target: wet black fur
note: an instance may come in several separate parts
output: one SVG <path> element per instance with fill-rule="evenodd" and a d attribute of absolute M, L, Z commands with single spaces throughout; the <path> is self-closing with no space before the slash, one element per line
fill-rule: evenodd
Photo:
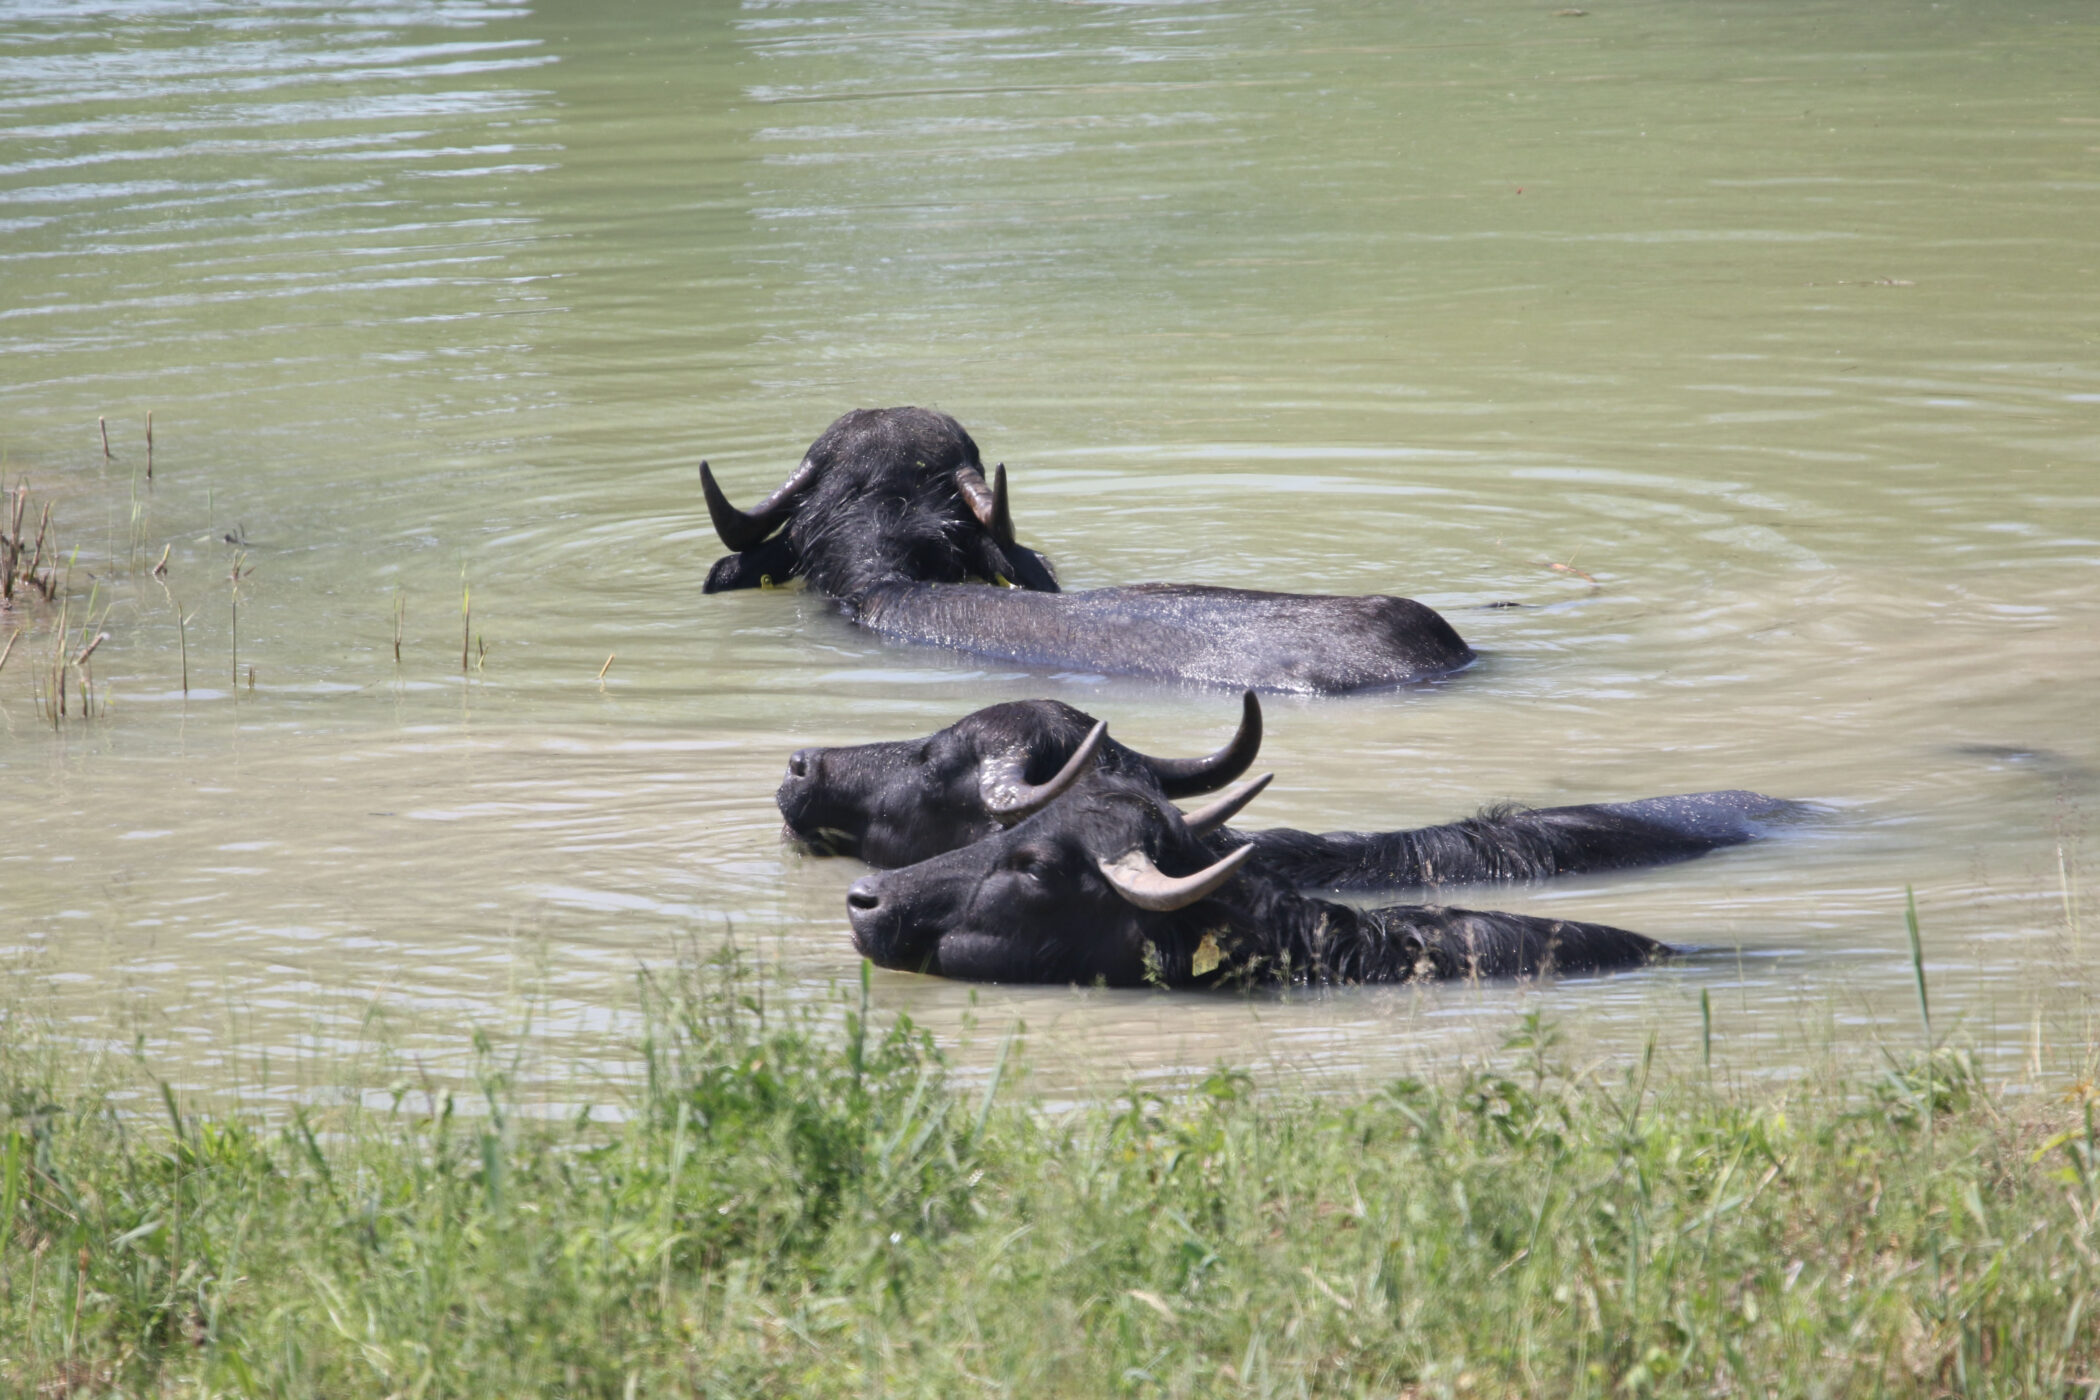
<path fill-rule="evenodd" d="M 953 417 L 926 409 L 853 410 L 836 421 L 811 445 L 806 458 L 817 466 L 815 480 L 798 501 L 782 535 L 717 562 L 704 589 L 710 593 L 757 583 L 762 574 L 776 584 L 804 576 L 812 587 L 855 611 L 877 587 L 902 581 L 941 584 L 1002 580 L 1055 591 L 1054 577 L 1040 557 L 1018 546 L 1002 546 L 976 519 L 959 493 L 954 474 L 965 466 L 984 471 L 977 444 Z"/>
<path fill-rule="evenodd" d="M 1061 594 L 1048 560 L 1021 545 L 999 542 L 970 512 L 954 480 L 959 467 L 983 467 L 976 444 L 953 418 L 930 410 L 910 407 L 850 412 L 827 429 L 806 454 L 816 469 L 780 535 L 715 563 L 704 589 L 717 592 L 804 577 L 860 624 L 902 641 L 947 647 L 1029 665 L 1303 693 L 1333 693 L 1409 683 L 1452 672 L 1471 662 L 1474 653 L 1443 617 L 1414 600 L 1383 595 L 1336 597 L 1156 583 Z M 1013 588 L 957 587 L 1005 581 Z"/>
<path fill-rule="evenodd" d="M 973 842 L 1002 829 L 985 805 L 977 780 L 982 761 L 1018 752 L 1025 756 L 1022 775 L 1029 784 L 1049 781 L 1077 749 L 1096 721 L 1072 706 L 1052 700 L 1030 700 L 989 706 L 926 738 L 797 751 L 775 796 L 789 835 L 815 854 L 852 856 L 886 868 L 907 865 Z M 1095 761 L 1105 771 L 1141 781 L 1154 781 L 1141 756 L 1108 736 Z"/>
<path fill-rule="evenodd" d="M 1254 844 L 1258 865 L 1288 886 L 1345 891 L 1524 880 L 1675 862 L 1753 839 L 1793 804 L 1752 792 L 1735 790 L 1535 810 L 1506 804 L 1454 823 L 1402 831 L 1310 833 L 1286 828 L 1244 831 L 1228 828 L 1206 839 L 1220 856 L 1241 844 Z M 1029 700 L 986 707 L 923 739 L 803 750 L 795 754 L 775 798 L 789 834 L 817 854 L 854 856 L 886 868 L 910 864 L 974 842 L 998 830 L 975 781 L 984 758 L 1020 751 L 1027 782 L 1044 783 L 1062 767 L 1095 723 L 1094 717 L 1056 700 Z M 1096 760 L 1103 771 L 1139 782 L 1152 781 L 1142 756 L 1109 736 Z"/>
<path fill-rule="evenodd" d="M 1170 986 L 1212 986 L 1248 983 L 1372 984 L 1462 978 L 1503 978 L 1596 972 L 1644 965 L 1675 950 L 1642 935 L 1607 925 L 1436 905 L 1404 905 L 1362 909 L 1309 897 L 1258 876 L 1182 912 L 1152 916 L 1163 922 L 1151 931 L 1160 983 Z M 1207 937 L 1223 960 L 1203 975 L 1194 973 L 1194 960 Z"/>
<path fill-rule="evenodd" d="M 972 516 L 954 480 L 960 467 L 984 468 L 976 444 L 954 418 L 920 408 L 853 411 L 836 422 L 813 444 L 808 455 L 821 472 L 788 526 L 787 536 L 803 561 L 811 586 L 834 598 L 857 604 L 878 586 L 900 580 L 950 584 L 1012 576 L 1017 570 L 987 530 Z"/>
<path fill-rule="evenodd" d="M 919 864 L 871 875 L 853 885 L 847 899 L 857 948 L 879 966 L 973 980 L 1181 987 L 1283 983 L 1392 983 L 1424 978 L 1530 976 L 1639 966 L 1673 950 L 1645 936 L 1604 925 L 1429 905 L 1362 910 L 1302 895 L 1256 865 L 1244 867 L 1218 891 L 1178 911 L 1149 913 L 1126 901 L 1096 866 L 1140 847 L 1167 875 L 1190 875 L 1215 860 L 1214 848 L 1190 834 L 1171 805 L 1145 784 L 1097 772 L 1038 814 L 1009 830 Z"/>
<path fill-rule="evenodd" d="M 1385 595 L 1339 596 L 1292 594 L 1205 585 L 1150 583 L 1049 595 L 1009 589 L 992 594 L 898 581 L 873 590 L 854 607 L 855 620 L 900 640 L 955 648 L 1033 666 L 1129 675 L 1289 693 L 1332 694 L 1410 683 L 1461 669 L 1475 658 L 1472 650 L 1442 616 L 1418 601 Z"/>
<path fill-rule="evenodd" d="M 1798 810 L 1795 804 L 1747 790 L 1723 790 L 1623 802 L 1536 809 L 1500 803 L 1462 821 L 1419 829 L 1384 832 L 1339 831 L 1316 835 L 1290 829 L 1219 832 L 1221 848 L 1253 843 L 1261 864 L 1298 887 L 1353 891 L 1412 886 L 1531 881 L 1563 875 L 1674 863 L 1757 838 L 1766 823 Z"/>

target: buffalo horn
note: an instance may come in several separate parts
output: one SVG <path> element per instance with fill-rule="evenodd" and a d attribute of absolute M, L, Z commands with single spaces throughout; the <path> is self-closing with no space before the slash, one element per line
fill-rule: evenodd
<path fill-rule="evenodd" d="M 1016 755 L 1001 760 L 987 760 L 980 771 L 980 791 L 989 812 L 1003 823 L 1011 825 L 1041 809 L 1072 786 L 1091 764 L 1106 735 L 1106 722 L 1097 722 L 1071 757 L 1056 775 L 1043 784 L 1030 784 L 1024 780 L 1020 757 Z"/>
<path fill-rule="evenodd" d="M 1010 509 L 1005 469 L 1002 462 L 995 471 L 995 484 L 988 487 L 979 468 L 972 466 L 959 467 L 954 475 L 957 486 L 967 505 L 983 527 L 1001 544 L 1015 543 L 1015 538 Z"/>
<path fill-rule="evenodd" d="M 761 543 L 786 521 L 798 496 L 810 485 L 817 472 L 817 465 L 806 457 L 788 480 L 750 512 L 742 511 L 732 505 L 716 483 L 707 462 L 700 464 L 700 478 L 712 523 L 724 545 L 732 551 L 743 552 Z"/>
<path fill-rule="evenodd" d="M 1184 814 L 1184 823 L 1193 835 L 1206 836 L 1221 827 L 1244 808 L 1267 787 L 1274 777 L 1272 772 L 1261 777 L 1201 808 Z"/>
<path fill-rule="evenodd" d="M 1176 799 L 1211 792 L 1236 779 L 1250 767 L 1257 756 L 1263 735 L 1263 723 L 1259 701 L 1250 689 L 1243 696 L 1243 714 L 1238 731 L 1226 746 L 1210 756 L 1194 759 L 1168 759 L 1139 755 L 1161 783 L 1164 795 Z"/>
<path fill-rule="evenodd" d="M 1006 468 L 1002 462 L 996 465 L 994 480 L 994 521 L 990 527 L 997 540 L 1002 543 L 1011 543 L 1016 540 L 1011 515 Z"/>
<path fill-rule="evenodd" d="M 1252 845 L 1240 847 L 1202 871 L 1180 878 L 1165 875 L 1139 847 L 1113 862 L 1097 861 L 1097 868 L 1122 897 L 1137 907 L 1156 912 L 1173 912 L 1201 900 L 1226 883 L 1255 850 Z"/>

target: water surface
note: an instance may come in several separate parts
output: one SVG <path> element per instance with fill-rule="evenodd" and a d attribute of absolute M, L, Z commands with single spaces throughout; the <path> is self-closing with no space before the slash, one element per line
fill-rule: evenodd
<path fill-rule="evenodd" d="M 1524 1010 L 1549 1008 L 1587 1054 L 1693 1053 L 1705 990 L 1720 1064 L 1781 1073 L 1821 1045 L 1915 1041 L 1903 890 L 1917 889 L 1939 1018 L 2011 1072 L 2094 983 L 2078 884 L 2093 862 L 2100 654 L 2100 28 L 2086 5 L 1604 4 L 1578 15 L 1543 5 L 778 4 L 0 5 L 0 451 L 69 552 L 68 646 L 92 608 L 99 713 L 51 725 L 37 707 L 57 615 L 36 605 L 0 617 L 21 639 L 0 677 L 0 948 L 62 1014 L 138 1037 L 199 1084 L 233 1073 L 229 1045 L 324 1063 L 376 1006 L 435 1057 L 532 1010 L 548 1057 L 592 1060 L 630 1024 L 634 969 L 734 934 L 812 992 L 856 979 L 841 899 L 856 870 L 783 850 L 769 796 L 792 748 L 920 734 L 993 700 L 1052 694 L 1107 717 L 1126 742 L 1181 754 L 1220 743 L 1237 711 L 1231 695 L 996 667 L 861 635 L 804 592 L 701 596 L 714 542 L 693 473 L 704 455 L 739 499 L 767 491 L 847 407 L 916 401 L 954 412 L 1012 473 L 1021 531 L 1078 587 L 1156 579 L 1408 594 L 1444 609 L 1484 659 L 1449 685 L 1345 700 L 1273 700 L 1264 762 L 1280 775 L 1248 819 L 1319 828 L 1425 824 L 1501 799 L 1547 804 L 1741 785 L 1818 803 L 1820 818 L 1765 845 L 1670 869 L 1446 898 L 1620 923 L 1709 951 L 1669 970 L 1559 984 L 1242 999 L 973 988 L 878 973 L 874 997 L 980 1049 L 1020 1015 L 1046 1073 L 1147 1074 L 1218 1061 L 1378 1075 L 1492 1048 Z"/>

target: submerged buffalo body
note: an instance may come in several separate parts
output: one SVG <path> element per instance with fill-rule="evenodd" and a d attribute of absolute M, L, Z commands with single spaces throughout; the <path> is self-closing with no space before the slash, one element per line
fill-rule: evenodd
<path fill-rule="evenodd" d="M 1337 693 L 1424 680 L 1455 671 L 1473 660 L 1473 651 L 1440 615 L 1414 600 L 1381 595 L 1339 597 L 1159 583 L 1061 593 L 1048 560 L 1015 541 L 1003 463 L 988 486 L 977 445 L 953 418 L 918 407 L 852 411 L 825 431 L 786 483 L 750 512 L 732 507 L 703 462 L 702 482 L 716 530 L 734 553 L 713 565 L 705 586 L 709 593 L 805 578 L 860 624 L 899 640 L 955 649 L 1028 665 L 1302 693 Z"/>
<path fill-rule="evenodd" d="M 1055 784 L 1098 722 L 1060 701 L 1034 700 L 989 706 L 924 739 L 798 751 L 775 797 L 789 834 L 817 854 L 855 856 L 881 868 L 913 864 L 993 835 L 1034 809 L 1015 795 L 1026 788 L 1038 807 L 1055 795 Z M 1458 822 L 1411 830 L 1314 834 L 1285 828 L 1248 831 L 1220 829 L 1207 842 L 1216 855 L 1252 845 L 1257 866 L 1290 886 L 1341 891 L 1514 880 L 1669 863 L 1750 840 L 1794 805 L 1756 793 L 1735 790 L 1536 810 L 1504 808 Z M 1254 761 L 1263 735 L 1259 702 L 1248 693 L 1239 730 L 1225 747 L 1205 758 L 1173 759 L 1145 755 L 1103 735 L 1094 760 L 1102 771 L 1152 786 L 1163 797 L 1180 799 L 1214 791 L 1244 774 Z"/>
<path fill-rule="evenodd" d="M 1253 863 L 1251 846 L 1219 858 L 1205 840 L 1207 817 L 1182 817 L 1149 783 L 1096 770 L 1036 814 L 982 841 L 914 865 L 869 875 L 852 885 L 847 900 L 856 948 L 878 966 L 972 980 L 1180 987 L 1279 982 L 1378 983 L 1428 978 L 1526 976 L 1638 966 L 1672 950 L 1650 938 L 1610 926 L 1435 906 L 1360 909 L 1303 896 Z"/>
<path fill-rule="evenodd" d="M 997 591 L 911 584 L 883 586 L 861 602 L 854 615 L 860 622 L 899 640 L 950 647 L 1028 665 L 1298 693 L 1329 694 L 1408 683 L 1451 671 L 1473 658 L 1471 650 L 1441 616 L 1421 603 L 1402 597 L 1298 595 L 1209 586 L 1154 583 L 1050 595 L 1016 589 Z"/>

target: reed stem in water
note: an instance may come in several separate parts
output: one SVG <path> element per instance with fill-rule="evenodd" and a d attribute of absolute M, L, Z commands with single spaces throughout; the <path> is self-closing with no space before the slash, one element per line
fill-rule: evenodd
<path fill-rule="evenodd" d="M 231 682 L 235 698 L 239 699 L 240 669 L 238 655 L 238 586 L 243 573 L 244 553 L 237 553 L 229 573 L 231 616 L 231 633 L 232 669 Z"/>
<path fill-rule="evenodd" d="M 48 501 L 43 508 L 38 535 L 36 539 L 28 572 L 25 576 L 26 580 L 44 594 L 47 602 L 53 598 L 53 588 L 47 581 L 40 579 L 38 573 L 43 547 L 49 524 L 51 506 Z"/>
<path fill-rule="evenodd" d="M 11 495 L 13 502 L 4 539 L 0 539 L 0 600 L 11 602 L 13 597 L 16 574 L 21 552 L 21 527 L 23 514 L 26 507 L 27 485 L 23 481 Z"/>
<path fill-rule="evenodd" d="M 189 692 L 189 684 L 187 666 L 186 619 L 178 601 L 169 590 L 168 596 L 178 623 L 178 634 L 181 669 L 181 685 L 183 696 L 187 699 Z"/>

